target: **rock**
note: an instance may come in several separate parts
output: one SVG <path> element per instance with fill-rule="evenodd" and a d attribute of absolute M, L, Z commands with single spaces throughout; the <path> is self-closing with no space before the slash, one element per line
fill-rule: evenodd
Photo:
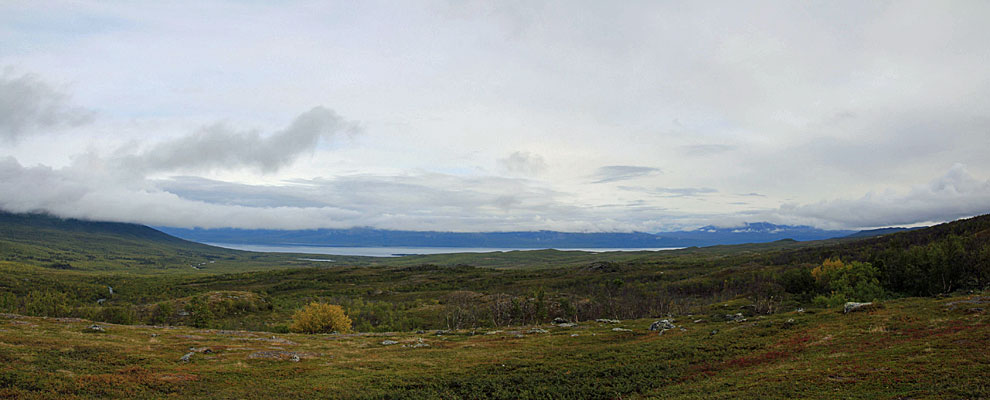
<path fill-rule="evenodd" d="M 256 351 L 247 356 L 250 359 L 265 359 L 281 361 L 293 361 L 297 358 L 301 360 L 305 358 L 312 358 L 317 356 L 317 354 L 304 352 L 294 352 L 273 350 L 271 351 Z"/>
<path fill-rule="evenodd" d="M 190 352 L 199 353 L 203 353 L 208 354 L 213 353 L 213 350 L 207 347 L 199 347 L 201 348 L 190 347 L 189 350 Z"/>
<path fill-rule="evenodd" d="M 189 352 L 180 358 L 179 362 L 190 362 L 191 358 L 195 353 L 193 352 Z"/>
<path fill-rule="evenodd" d="M 398 344 L 398 342 L 393 340 L 385 340 L 381 342 L 381 345 L 385 345 L 385 346 L 389 345 L 393 345 Z"/>
<path fill-rule="evenodd" d="M 403 344 L 402 347 L 415 348 L 431 347 L 430 346 L 430 345 L 424 342 L 422 338 L 417 338 L 417 342 L 413 344 L 409 345 L 407 345 Z"/>
<path fill-rule="evenodd" d="M 495 330 L 493 331 L 489 331 L 484 334 L 486 335 L 492 335 L 501 333 L 504 331 L 499 330 Z"/>
<path fill-rule="evenodd" d="M 613 328 L 612 331 L 619 332 L 632 332 L 632 330 L 631 329 L 619 328 Z"/>
<path fill-rule="evenodd" d="M 424 334 L 427 333 L 423 330 L 418 330 L 417 329 L 416 334 Z"/>
<path fill-rule="evenodd" d="M 848 302 L 844 304 L 843 313 L 846 314 L 851 312 L 866 311 L 871 310 L 875 307 L 872 302 L 861 303 L 853 302 Z"/>
<path fill-rule="evenodd" d="M 528 330 L 527 333 L 532 334 L 541 334 L 550 333 L 547 330 L 539 328 L 535 328 Z"/>
<path fill-rule="evenodd" d="M 575 333 L 576 334 L 572 334 L 569 336 L 574 337 L 578 337 L 579 335 Z"/>
<path fill-rule="evenodd" d="M 719 330 L 717 329 L 715 329 L 710 332 L 710 336 L 714 336 L 714 335 L 718 334 Z"/>
<path fill-rule="evenodd" d="M 557 326 L 563 328 L 569 328 L 577 326 L 577 324 L 575 323 L 562 323 L 557 325 Z"/>
<path fill-rule="evenodd" d="M 792 318 L 787 320 L 786 320 L 784 324 L 784 327 L 790 327 L 794 325 L 795 324 L 795 320 Z"/>
<path fill-rule="evenodd" d="M 448 334 L 451 332 L 447 330 L 437 330 L 435 333 L 436 336 L 440 336 L 443 335 Z"/>
<path fill-rule="evenodd" d="M 105 332 L 105 328 L 99 325 L 95 324 L 92 325 L 87 328 L 91 331 L 98 332 Z"/>
<path fill-rule="evenodd" d="M 694 320 L 693 323 L 702 323 L 706 321 L 703 319 L 696 319 L 698 320 Z"/>
<path fill-rule="evenodd" d="M 291 362 L 299 362 L 300 360 L 300 358 L 298 354 L 293 354 L 291 358 L 290 359 Z"/>
<path fill-rule="evenodd" d="M 555 318 L 554 318 L 552 322 L 554 324 L 564 324 L 569 322 L 569 321 L 563 318 L 559 317 Z"/>
<path fill-rule="evenodd" d="M 597 319 L 594 321 L 601 323 L 613 323 L 613 324 L 617 323 L 621 323 L 621 321 L 620 320 L 612 319 L 607 319 L 601 318 L 603 319 Z"/>
<path fill-rule="evenodd" d="M 673 329 L 677 327 L 668 319 L 664 319 L 653 322 L 649 328 L 650 331 L 660 331 Z"/>
<path fill-rule="evenodd" d="M 746 319 L 742 313 L 737 313 L 735 314 L 727 314 L 724 316 L 727 321 L 732 322 L 744 322 L 747 320 Z"/>

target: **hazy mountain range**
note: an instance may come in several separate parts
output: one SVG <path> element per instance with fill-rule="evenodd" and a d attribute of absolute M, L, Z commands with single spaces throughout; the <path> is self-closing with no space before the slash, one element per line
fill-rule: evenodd
<path fill-rule="evenodd" d="M 629 233 L 577 233 L 549 231 L 491 232 L 463 233 L 453 232 L 384 230 L 369 228 L 298 230 L 192 229 L 155 227 L 163 232 L 185 239 L 199 242 L 264 245 L 303 245 L 337 247 L 478 247 L 501 248 L 651 248 L 705 246 L 724 244 L 759 243 L 787 239 L 801 241 L 827 239 L 853 235 L 872 236 L 899 231 L 904 228 L 888 228 L 870 231 L 824 230 L 808 226 L 778 225 L 763 222 L 728 228 L 706 226 L 696 230 L 658 233 L 633 232 Z"/>

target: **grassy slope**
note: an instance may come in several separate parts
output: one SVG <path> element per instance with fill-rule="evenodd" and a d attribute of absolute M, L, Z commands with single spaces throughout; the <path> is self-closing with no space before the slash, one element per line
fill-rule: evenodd
<path fill-rule="evenodd" d="M 985 309 L 990 300 L 986 295 L 939 299 L 910 298 L 887 302 L 880 310 L 843 315 L 833 310 L 785 313 L 743 322 L 692 322 L 687 316 L 675 322 L 687 330 L 673 330 L 659 336 L 646 330 L 651 320 L 627 321 L 617 325 L 583 323 L 573 328 L 550 328 L 550 334 L 505 331 L 489 335 L 469 335 L 467 331 L 441 336 L 408 333 L 344 335 L 280 335 L 274 339 L 268 334 L 176 328 L 107 325 L 104 333 L 87 333 L 88 321 L 33 318 L 7 315 L 0 319 L 0 397 L 37 398 L 87 398 L 110 397 L 145 398 L 323 398 L 896 398 L 984 398 L 990 395 L 990 327 Z M 210 347 L 212 353 L 196 352 L 188 363 L 178 361 L 190 348 Z M 255 358 L 261 351 L 281 359 Z M 384 346 L 379 343 L 388 338 L 401 344 Z M 633 332 L 613 332 L 612 327 L 626 327 Z M 429 347 L 411 348 L 421 338 Z M 289 360 L 297 354 L 302 361 Z"/>

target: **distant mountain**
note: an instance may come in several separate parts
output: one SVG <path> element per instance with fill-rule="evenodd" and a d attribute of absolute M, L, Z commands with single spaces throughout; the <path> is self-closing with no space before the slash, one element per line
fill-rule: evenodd
<path fill-rule="evenodd" d="M 498 248 L 651 248 L 705 246 L 725 244 L 760 243 L 788 239 L 802 241 L 826 239 L 847 236 L 856 232 L 841 230 L 823 230 L 806 226 L 791 226 L 766 223 L 749 223 L 739 227 L 727 228 L 708 226 L 692 231 L 667 232 L 654 234 L 641 232 L 623 233 L 576 233 L 549 231 L 456 233 L 452 232 L 383 230 L 368 228 L 299 230 L 190 229 L 163 227 L 156 228 L 166 233 L 196 242 L 265 245 L 302 245 L 336 247 L 475 247 Z"/>
<path fill-rule="evenodd" d="M 921 229 L 922 227 L 913 228 L 895 227 L 890 227 L 888 228 L 884 228 L 868 230 L 862 230 L 849 235 L 845 236 L 845 238 L 861 238 L 879 236 L 904 231 L 917 229 Z"/>

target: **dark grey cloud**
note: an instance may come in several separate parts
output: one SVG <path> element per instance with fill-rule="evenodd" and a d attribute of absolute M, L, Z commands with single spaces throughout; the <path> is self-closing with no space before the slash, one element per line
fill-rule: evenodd
<path fill-rule="evenodd" d="M 661 173 L 662 171 L 657 168 L 641 166 L 628 166 L 618 165 L 616 166 L 604 166 L 597 169 L 595 173 L 591 177 L 594 183 L 606 183 L 627 180 Z"/>
<path fill-rule="evenodd" d="M 68 95 L 44 82 L 35 75 L 29 74 L 15 76 L 7 69 L 0 76 L 0 140 L 10 142 L 15 141 L 26 135 L 69 127 L 79 126 L 90 122 L 94 116 L 92 111 L 70 105 L 68 101 Z"/>
<path fill-rule="evenodd" d="M 295 118 L 287 128 L 268 136 L 263 136 L 256 131 L 238 132 L 223 124 L 208 126 L 193 134 L 160 143 L 136 155 L 126 156 L 120 160 L 127 169 L 149 172 L 160 171 L 178 171 L 251 168 L 264 172 L 273 172 L 289 164 L 302 154 L 315 150 L 320 140 L 328 140 L 340 134 L 353 133 L 358 131 L 357 125 L 345 120 L 333 111 L 323 107 L 316 107 Z"/>
<path fill-rule="evenodd" d="M 707 194 L 717 193 L 719 191 L 713 188 L 703 187 L 692 188 L 694 187 L 677 188 L 657 187 L 619 186 L 619 189 L 657 195 L 663 197 L 695 197 Z"/>
<path fill-rule="evenodd" d="M 511 175 L 524 176 L 533 176 L 541 174 L 548 168 L 547 164 L 543 157 L 538 154 L 522 151 L 516 151 L 506 157 L 497 160 L 497 165 L 500 170 Z"/>

